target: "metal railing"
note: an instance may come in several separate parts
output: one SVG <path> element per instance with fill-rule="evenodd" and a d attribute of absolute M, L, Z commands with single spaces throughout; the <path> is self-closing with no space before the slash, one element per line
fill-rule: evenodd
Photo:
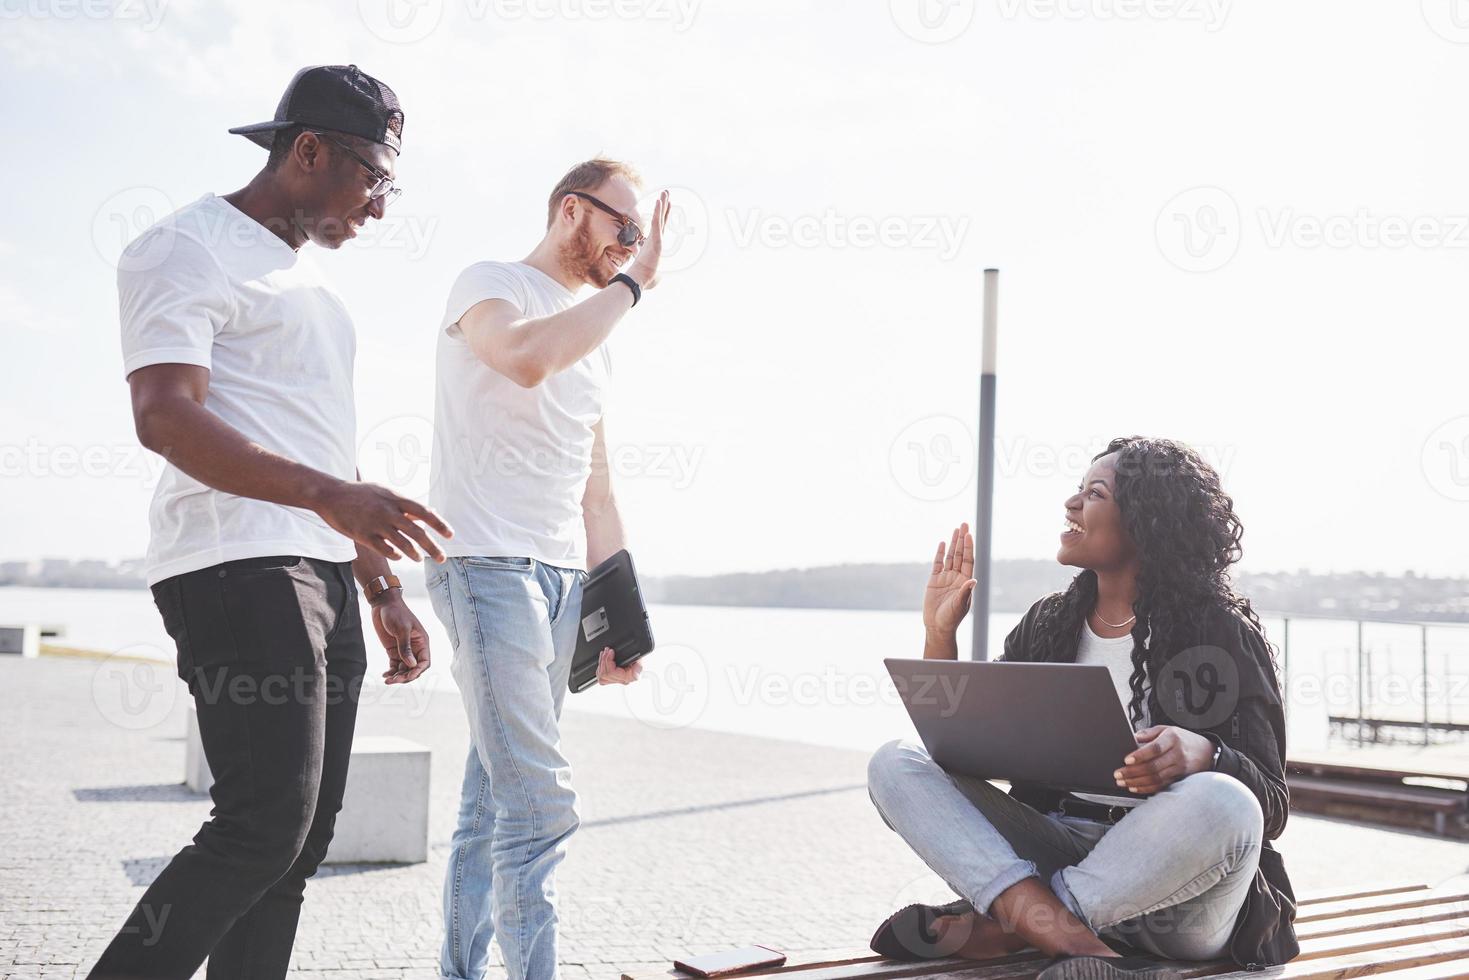
<path fill-rule="evenodd" d="M 1370 729 L 1375 742 L 1378 727 L 1408 728 L 1416 722 L 1405 719 L 1378 719 L 1367 716 L 1367 694 L 1371 690 L 1372 650 L 1364 641 L 1364 628 L 1368 626 L 1386 626 L 1418 629 L 1419 660 L 1424 684 L 1420 719 L 1415 723 L 1421 729 L 1422 745 L 1431 744 L 1433 731 L 1469 733 L 1469 724 L 1452 722 L 1453 698 L 1447 695 L 1444 700 L 1446 717 L 1441 721 L 1434 720 L 1427 688 L 1429 679 L 1430 631 L 1454 631 L 1469 638 L 1469 623 L 1351 617 L 1258 610 L 1261 619 L 1281 621 L 1282 628 L 1279 646 L 1283 684 L 1289 685 L 1291 632 L 1292 621 L 1319 621 L 1355 625 L 1356 643 L 1356 705 L 1357 741 L 1367 741 L 1363 733 Z M 1452 680 L 1447 655 L 1444 672 L 1446 682 Z M 1289 697 L 1284 706 L 1289 713 Z"/>

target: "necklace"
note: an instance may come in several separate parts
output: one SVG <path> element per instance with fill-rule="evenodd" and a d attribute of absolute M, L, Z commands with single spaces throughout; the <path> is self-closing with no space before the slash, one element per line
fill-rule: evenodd
<path fill-rule="evenodd" d="M 1101 624 L 1110 628 L 1116 629 L 1125 627 L 1134 622 L 1137 618 L 1135 614 L 1122 622 L 1123 623 L 1112 624 L 1101 618 L 1099 611 L 1094 608 L 1093 613 Z"/>

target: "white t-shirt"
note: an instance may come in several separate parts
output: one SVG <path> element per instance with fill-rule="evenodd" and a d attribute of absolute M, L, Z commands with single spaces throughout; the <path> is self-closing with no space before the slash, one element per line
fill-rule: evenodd
<path fill-rule="evenodd" d="M 527 557 L 562 568 L 586 568 L 586 541 L 581 500 L 590 475 L 595 424 L 601 419 L 610 384 L 611 358 L 605 343 L 569 368 L 525 389 L 475 356 L 457 323 L 475 304 L 492 299 L 508 300 L 528 318 L 550 316 L 573 305 L 575 294 L 539 270 L 520 262 L 479 262 L 463 270 L 452 288 L 437 338 L 435 418 L 430 503 L 456 531 L 444 545 L 446 555 Z"/>
<path fill-rule="evenodd" d="M 1096 634 L 1088 621 L 1084 621 L 1075 664 L 1100 664 L 1107 667 L 1126 715 L 1132 696 L 1130 685 L 1133 639 L 1130 634 L 1115 638 L 1103 638 Z M 1136 796 L 1115 796 L 1075 792 L 1073 795 L 1085 800 L 1112 805 L 1134 806 L 1143 801 Z M 1139 730 L 1150 726 L 1147 701 L 1150 685 L 1144 676 L 1141 710 L 1142 720 L 1133 730 Z"/>
<path fill-rule="evenodd" d="M 355 478 L 355 412 L 352 381 L 356 337 L 347 310 L 311 260 L 220 197 L 208 194 L 156 224 L 134 240 L 120 260 L 118 278 L 124 375 L 158 363 L 192 364 L 210 369 L 206 408 L 249 439 L 288 458 L 343 479 Z M 147 583 L 235 559 L 285 553 L 342 562 L 355 557 L 355 545 L 312 512 L 220 492 L 167 464 L 149 505 L 151 534 L 147 558 Z"/>

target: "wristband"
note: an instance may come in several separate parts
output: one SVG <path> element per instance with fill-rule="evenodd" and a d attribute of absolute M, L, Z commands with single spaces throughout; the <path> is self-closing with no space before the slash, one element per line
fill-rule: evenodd
<path fill-rule="evenodd" d="M 620 272 L 609 280 L 609 286 L 613 283 L 620 282 L 625 284 L 631 292 L 633 297 L 633 307 L 637 305 L 641 297 L 641 288 L 637 282 L 628 275 Z"/>
<path fill-rule="evenodd" d="M 393 575 L 377 576 L 366 583 L 366 597 L 369 605 L 375 605 L 390 591 L 394 589 L 401 590 L 402 586 L 398 577 Z"/>

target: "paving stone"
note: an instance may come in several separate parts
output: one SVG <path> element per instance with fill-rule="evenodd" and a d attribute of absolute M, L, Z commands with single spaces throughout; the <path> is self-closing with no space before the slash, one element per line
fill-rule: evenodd
<path fill-rule="evenodd" d="M 945 890 L 875 814 L 865 790 L 866 753 L 694 729 L 662 729 L 637 720 L 579 711 L 571 695 L 563 721 L 563 750 L 572 762 L 583 822 L 560 873 L 562 980 L 614 978 L 622 969 L 663 970 L 675 956 L 761 942 L 786 951 L 793 961 L 865 953 L 870 932 L 893 908 L 921 893 L 940 901 Z M 183 695 L 157 713 L 123 702 L 124 688 L 96 662 L 44 658 L 0 661 L 0 688 L 8 693 L 0 730 L 7 753 L 0 788 L 0 979 L 19 980 L 83 977 L 145 887 L 209 815 L 209 800 L 184 790 Z M 440 895 L 468 736 L 457 692 L 424 690 L 412 698 L 375 695 L 362 705 L 360 732 L 404 736 L 432 748 L 429 861 L 419 865 L 328 865 L 308 884 L 291 976 L 319 980 L 412 980 L 435 976 L 441 935 Z M 1407 877 L 1434 882 L 1469 870 L 1469 844 L 1296 814 L 1279 843 L 1299 891 Z M 497 949 L 490 976 L 505 976 Z M 875 732 L 874 746 L 892 735 Z"/>

